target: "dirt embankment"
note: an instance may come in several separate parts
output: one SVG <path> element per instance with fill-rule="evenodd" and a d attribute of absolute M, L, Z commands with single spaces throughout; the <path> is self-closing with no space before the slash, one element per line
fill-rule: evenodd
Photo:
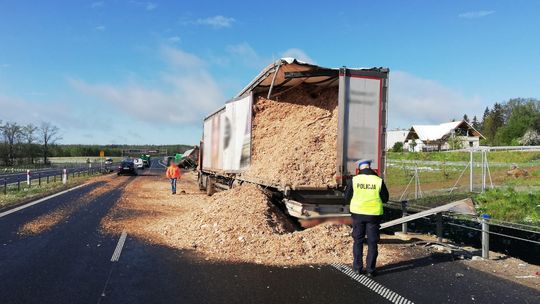
<path fill-rule="evenodd" d="M 337 86 L 323 89 L 305 85 L 285 93 L 272 100 L 260 96 L 255 98 L 254 105 L 254 115 L 252 123 L 252 148 L 251 165 L 246 175 L 266 182 L 283 186 L 287 185 L 291 186 L 332 187 L 335 183 L 338 109 L 338 93 Z"/>
<path fill-rule="evenodd" d="M 263 191 L 252 185 L 246 185 L 208 197 L 199 192 L 194 174 L 190 173 L 184 175 L 178 186 L 178 192 L 185 194 L 170 195 L 167 181 L 162 178 L 137 179 L 129 185 L 122 200 L 102 223 L 105 230 L 117 233 L 124 230 L 149 242 L 156 243 L 183 250 L 193 250 L 207 260 L 219 261 L 259 263 L 273 265 L 325 264 L 333 262 L 352 263 L 352 239 L 350 235 L 350 227 L 343 225 L 323 225 L 302 231 L 295 231 L 295 227 L 281 211 L 271 204 Z M 380 246 L 379 266 L 407 258 L 407 254 L 399 245 L 384 244 Z"/>

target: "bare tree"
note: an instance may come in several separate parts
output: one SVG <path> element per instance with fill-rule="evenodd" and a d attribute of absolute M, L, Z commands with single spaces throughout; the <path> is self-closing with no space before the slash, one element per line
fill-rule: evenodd
<path fill-rule="evenodd" d="M 53 144 L 57 141 L 62 139 L 59 133 L 59 127 L 55 126 L 48 122 L 42 122 L 39 128 L 40 136 L 40 140 L 43 146 L 42 147 L 44 165 L 48 163 L 49 145 Z"/>
<path fill-rule="evenodd" d="M 37 148 L 36 145 L 37 137 L 37 133 L 38 127 L 30 123 L 22 127 L 22 137 L 24 141 L 25 145 L 25 156 L 29 158 L 31 163 L 33 164 L 34 162 L 34 157 L 36 156 L 36 152 Z"/>
<path fill-rule="evenodd" d="M 16 157 L 16 144 L 20 143 L 22 131 L 21 130 L 21 126 L 15 123 L 8 122 L 1 127 L 1 131 L 4 138 L 4 143 L 7 148 L 6 162 L 10 165 L 13 165 Z"/>

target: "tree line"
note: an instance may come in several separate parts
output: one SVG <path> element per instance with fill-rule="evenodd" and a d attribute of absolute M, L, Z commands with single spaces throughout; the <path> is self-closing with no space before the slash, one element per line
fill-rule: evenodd
<path fill-rule="evenodd" d="M 8 122 L 4 123 L 0 120 L 0 138 L 2 143 L 0 146 L 0 159 L 3 164 L 9 166 L 24 163 L 29 163 L 33 164 L 40 160 L 44 163 L 48 163 L 48 159 L 50 156 L 50 148 L 61 138 L 58 127 L 48 122 L 44 122 L 39 125 L 29 124 L 23 125 L 16 122 Z"/>
<path fill-rule="evenodd" d="M 465 113 L 463 118 L 483 134 L 485 138 L 481 143 L 485 145 L 505 146 L 530 145 L 540 145 L 540 100 L 533 98 L 515 98 L 501 103 L 495 103 L 492 108 L 486 107 L 481 121 L 479 121 L 475 115 L 471 121 Z"/>
<path fill-rule="evenodd" d="M 16 122 L 4 122 L 0 121 L 0 164 L 4 166 L 22 165 L 29 164 L 49 164 L 49 157 L 96 157 L 100 155 L 100 151 L 104 151 L 106 157 L 117 157 L 124 156 L 122 152 L 129 149 L 150 150 L 166 150 L 169 155 L 184 152 L 193 147 L 188 145 L 91 145 L 71 144 L 59 144 L 58 142 L 62 139 L 59 128 L 51 123 L 44 122 L 38 125 L 30 124 L 20 124 Z"/>
<path fill-rule="evenodd" d="M 114 157 L 129 156 L 124 154 L 124 151 L 131 149 L 136 150 L 158 150 L 163 151 L 167 150 L 168 155 L 173 155 L 176 153 L 182 153 L 189 149 L 193 148 L 193 146 L 187 145 L 119 145 L 115 144 L 105 145 L 92 145 L 70 144 L 57 145 L 59 144 L 50 147 L 51 156 L 60 157 L 94 156 L 99 156 L 100 151 L 104 151 L 105 157 Z M 135 154 L 130 156 L 136 156 Z"/>

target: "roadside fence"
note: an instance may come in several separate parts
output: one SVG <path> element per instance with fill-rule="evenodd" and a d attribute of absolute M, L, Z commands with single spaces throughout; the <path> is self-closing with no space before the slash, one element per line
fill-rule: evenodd
<path fill-rule="evenodd" d="M 490 250 L 503 253 L 536 263 L 540 263 L 540 226 L 518 223 L 514 223 L 491 218 L 488 214 L 484 214 L 478 217 L 445 213 L 439 213 L 429 218 L 423 220 L 428 221 L 419 225 L 414 222 L 402 223 L 401 232 L 405 234 L 409 233 L 410 227 L 414 225 L 417 230 L 421 230 L 422 232 L 433 231 L 433 222 L 435 222 L 435 233 L 439 243 L 443 243 L 444 239 L 449 239 L 456 243 L 465 244 L 481 248 L 481 256 L 485 259 L 489 259 Z M 397 202 L 393 201 L 387 203 L 387 206 L 394 211 L 394 216 L 398 216 L 401 210 L 401 216 L 406 216 L 411 213 L 414 213 L 429 209 L 429 207 L 411 204 L 406 201 Z M 445 226 L 451 226 L 452 229 L 444 229 Z"/>
<path fill-rule="evenodd" d="M 67 168 L 52 170 L 32 171 L 27 169 L 25 174 L 20 173 L 18 174 L 0 175 L 0 187 L 2 187 L 1 192 L 5 195 L 22 191 L 49 184 L 60 183 L 66 184 L 69 180 L 77 177 L 97 175 L 100 174 L 114 172 L 114 165 L 94 167 L 90 166 L 74 168 Z"/>

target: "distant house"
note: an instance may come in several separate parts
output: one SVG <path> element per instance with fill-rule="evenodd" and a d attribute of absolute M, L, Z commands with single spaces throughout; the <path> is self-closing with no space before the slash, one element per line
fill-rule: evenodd
<path fill-rule="evenodd" d="M 386 142 L 386 149 L 388 150 L 392 149 L 397 142 L 405 143 L 406 138 L 409 132 L 409 130 L 390 130 L 392 131 L 387 131 Z M 404 145 L 404 150 L 405 150 L 409 149 L 407 148 L 409 147 Z"/>
<path fill-rule="evenodd" d="M 406 136 L 405 142 L 408 146 L 408 150 L 417 152 L 422 151 L 436 151 L 460 149 L 472 147 L 475 148 L 479 147 L 480 138 L 485 138 L 481 133 L 474 128 L 467 122 L 463 120 L 453 122 L 438 124 L 440 125 L 413 125 Z"/>

